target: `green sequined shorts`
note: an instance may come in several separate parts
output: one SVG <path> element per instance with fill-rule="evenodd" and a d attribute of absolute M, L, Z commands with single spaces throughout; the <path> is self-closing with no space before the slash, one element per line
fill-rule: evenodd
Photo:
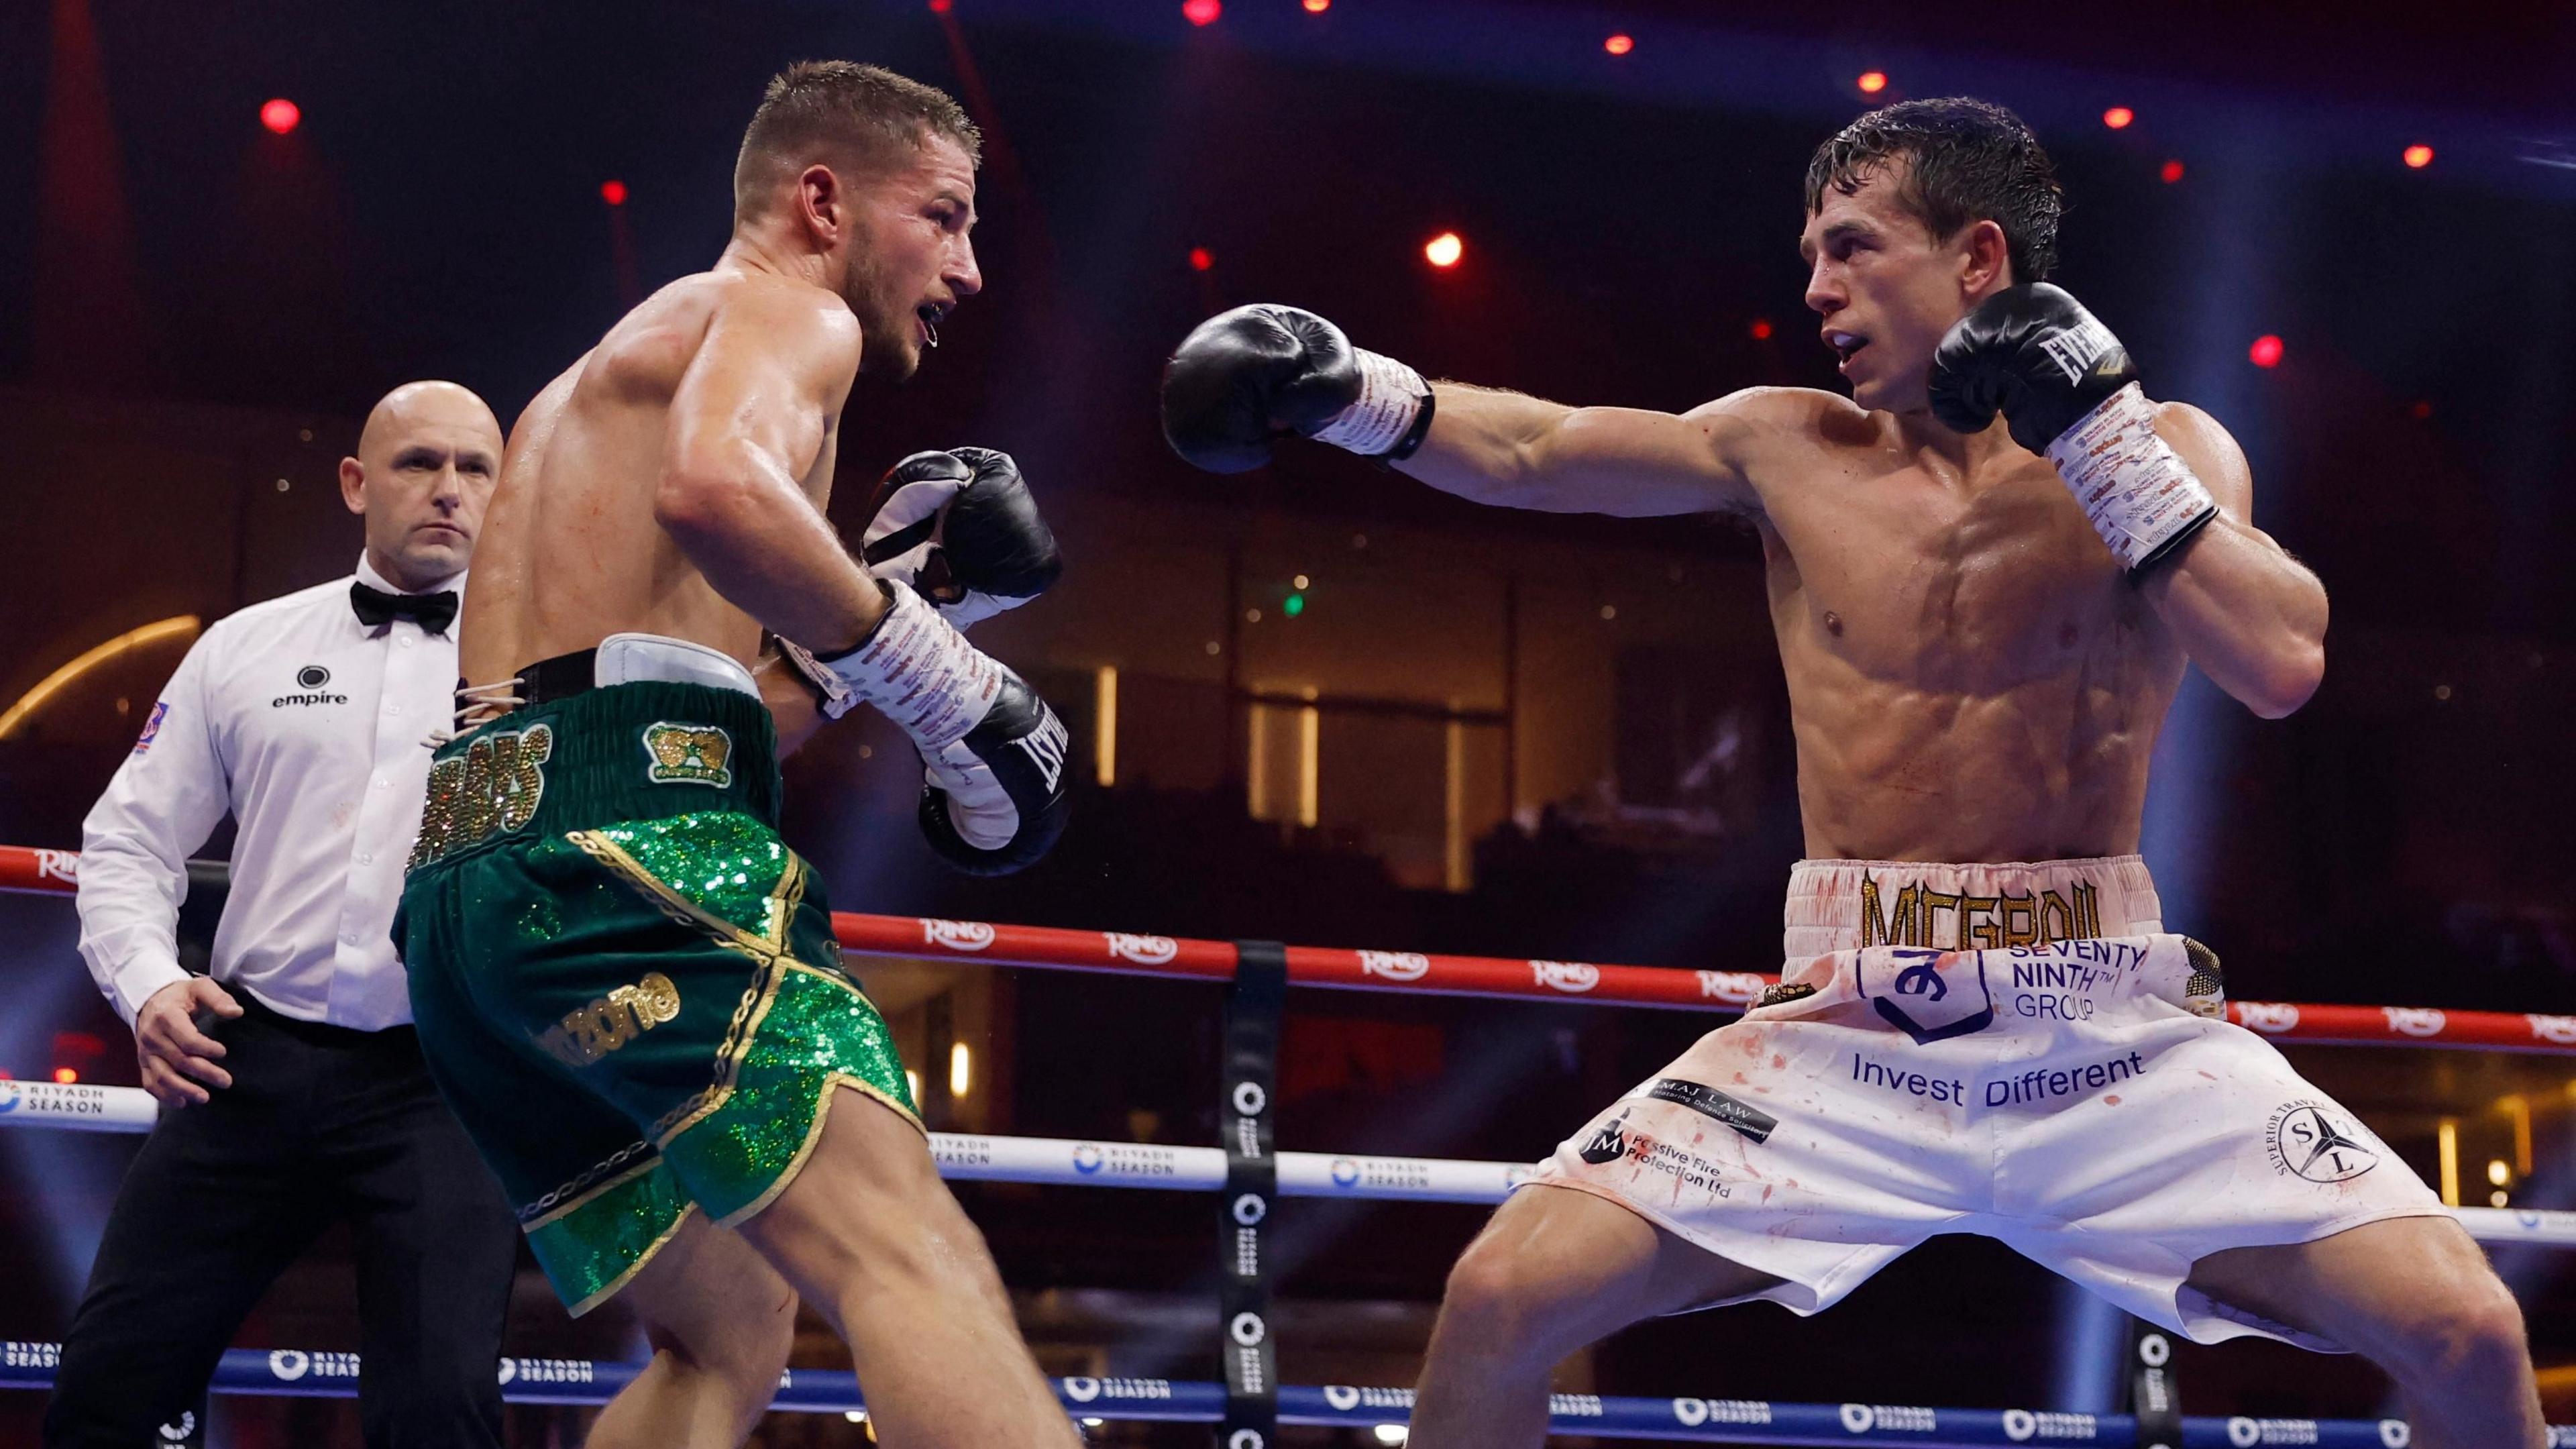
<path fill-rule="evenodd" d="M 825 903 L 803 862 L 774 831 L 779 790 L 768 711 L 754 698 L 706 686 L 654 682 L 611 686 L 508 715 L 440 749 L 421 838 L 396 921 L 420 1043 L 441 1091 L 504 1186 L 541 1266 L 576 1316 L 622 1288 L 695 1209 L 726 1225 L 756 1214 L 789 1185 L 818 1137 L 838 1086 L 852 1086 L 920 1126 L 887 1024 L 842 965 Z"/>

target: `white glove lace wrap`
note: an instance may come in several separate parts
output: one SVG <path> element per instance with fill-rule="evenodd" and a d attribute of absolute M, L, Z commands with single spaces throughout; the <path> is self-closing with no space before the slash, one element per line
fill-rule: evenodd
<path fill-rule="evenodd" d="M 1431 390 L 1418 371 L 1397 360 L 1362 349 L 1352 349 L 1362 385 L 1359 398 L 1309 437 L 1368 457 L 1386 454 L 1406 437 Z"/>
<path fill-rule="evenodd" d="M 2183 543 L 2219 512 L 2215 499 L 2188 466 L 2154 430 L 2155 408 L 2134 381 L 2118 390 L 2049 445 L 2047 453 L 2100 536 L 2124 565 L 2133 570 L 2149 566 Z"/>
<path fill-rule="evenodd" d="M 922 597 L 900 582 L 880 581 L 889 596 L 888 613 L 869 637 L 850 653 L 818 662 L 846 688 L 853 699 L 875 706 L 910 737 L 926 756 L 936 756 L 975 727 L 990 709 L 1005 673 L 999 663 L 973 646 Z"/>

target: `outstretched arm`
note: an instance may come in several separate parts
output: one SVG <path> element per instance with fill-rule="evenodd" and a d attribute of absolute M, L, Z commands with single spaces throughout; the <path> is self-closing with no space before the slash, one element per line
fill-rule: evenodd
<path fill-rule="evenodd" d="M 858 364 L 861 342 L 857 321 L 841 304 L 811 291 L 753 283 L 725 302 L 676 390 L 670 407 L 663 476 L 654 494 L 657 519 L 717 591 L 772 631 L 825 653 L 843 652 L 868 633 L 885 610 L 884 594 L 850 556 L 807 488 Z"/>
<path fill-rule="evenodd" d="M 2180 640 L 2192 661 L 2226 692 L 2266 719 L 2293 713 L 2311 697 L 2323 679 L 2328 600 L 2320 579 L 2252 523 L 2252 483 L 2243 451 L 2217 421 L 2193 406 L 2167 403 L 2160 408 L 2155 431 L 2190 465 L 2222 510 L 2171 558 L 2148 570 L 2142 582 L 2142 593 Z"/>
<path fill-rule="evenodd" d="M 1434 384 L 1435 418 L 1416 453 L 1392 466 L 1434 487 L 1482 504 L 1554 512 L 1588 512 L 1630 517 L 1758 509 L 1758 499 L 1744 475 L 1741 457 L 1752 424 L 1746 415 L 1758 392 L 1739 393 L 1679 415 L 1616 407 L 1574 407 L 1515 393 L 1444 381 Z"/>
<path fill-rule="evenodd" d="M 1768 389 L 1748 390 L 1682 415 L 1616 408 L 1575 408 L 1518 394 L 1447 382 L 1432 384 L 1400 361 L 1354 347 L 1328 320 L 1299 308 L 1255 303 L 1211 318 L 1182 341 L 1165 370 L 1161 404 L 1166 438 L 1183 458 L 1210 471 L 1232 473 L 1265 464 L 1279 439 L 1301 436 L 1374 457 L 1443 490 L 1481 503 L 1546 511 L 1652 516 L 1719 510 L 1753 512 L 1759 500 L 1745 476 L 1745 460 Z"/>

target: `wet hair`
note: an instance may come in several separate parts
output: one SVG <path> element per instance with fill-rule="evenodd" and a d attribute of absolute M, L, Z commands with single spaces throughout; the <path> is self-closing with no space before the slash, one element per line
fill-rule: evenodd
<path fill-rule="evenodd" d="M 1820 209 L 1826 187 L 1848 196 L 1900 158 L 1906 162 L 1897 200 L 1938 240 L 1946 241 L 1977 220 L 1992 219 L 2004 233 L 2015 283 L 2043 281 L 2057 264 L 2056 236 L 2065 201 L 2049 159 L 2026 124 L 2005 107 L 1970 98 L 1956 97 L 1902 102 L 1864 114 L 1817 148 L 1805 179 L 1805 205 L 1811 215 Z"/>
<path fill-rule="evenodd" d="M 891 169 L 908 161 L 927 137 L 935 135 L 955 143 L 972 163 L 980 163 L 980 132 L 952 96 L 879 67 L 846 61 L 807 61 L 795 63 L 771 79 L 747 129 L 734 173 L 737 215 L 756 211 L 786 167 L 799 169 L 829 154 L 851 160 L 864 169 Z"/>

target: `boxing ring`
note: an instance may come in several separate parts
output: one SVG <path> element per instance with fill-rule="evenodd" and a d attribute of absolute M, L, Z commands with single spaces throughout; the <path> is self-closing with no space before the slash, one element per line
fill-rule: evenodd
<path fill-rule="evenodd" d="M 1084 1187 L 1219 1193 L 1223 1382 L 1067 1377 L 1051 1381 L 1068 1414 L 1081 1419 L 1210 1423 L 1224 1449 L 1266 1449 L 1278 1424 L 1369 1429 L 1405 1423 L 1410 1389 L 1277 1383 L 1263 1236 L 1274 1199 L 1304 1198 L 1493 1204 L 1533 1170 L 1529 1164 L 1280 1151 L 1270 1145 L 1269 1100 L 1282 993 L 1291 986 L 1740 1013 L 1776 978 L 1754 973 L 1303 947 L 839 912 L 835 932 L 848 953 L 1197 980 L 1226 987 L 1220 1148 L 945 1133 L 930 1136 L 943 1178 Z M 2131 1370 L 2144 1415 L 1869 1404 L 1555 1394 L 1550 1403 L 1554 1434 L 1761 1445 L 2164 1445 L 2168 1449 L 2248 1449 L 2269 1444 L 2404 1449 L 2410 1437 L 2403 1421 L 2180 1417 L 2173 1413 L 2168 1341 L 2152 1330 L 2134 1341 Z M 2415 1046 L 2576 1055 L 2576 1017 L 2427 1009 L 2229 1001 L 2229 1020 L 2279 1040 L 2354 1046 Z M 158 1104 L 140 1088 L 0 1080 L 0 1127 L 148 1132 Z M 355 1397 L 360 1359 L 349 1352 L 230 1349 L 209 1386 L 217 1394 Z M 508 1402 L 563 1405 L 605 1404 L 644 1365 L 590 1360 L 503 1358 L 497 1368 Z M 2462 1207 L 2450 1209 L 2481 1243 L 2576 1248 L 2576 1212 Z M 782 1377 L 773 1410 L 859 1414 L 865 1409 L 852 1372 L 794 1369 Z M 0 890 L 68 894 L 77 887 L 77 854 L 0 845 Z M 56 1345 L 0 1341 L 0 1388 L 40 1389 L 51 1385 Z M 2550 1429 L 2550 1445 L 2576 1446 L 2576 1425 Z"/>

